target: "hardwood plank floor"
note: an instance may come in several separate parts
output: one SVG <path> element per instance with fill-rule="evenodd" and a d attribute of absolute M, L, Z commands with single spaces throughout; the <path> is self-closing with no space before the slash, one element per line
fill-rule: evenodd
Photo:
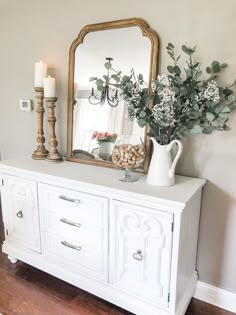
<path fill-rule="evenodd" d="M 108 315 L 133 315 L 122 309 L 92 295 L 50 275 L 41 271 L 22 262 L 17 262 L 17 264 L 11 264 L 4 253 L 0 252 L 0 313 L 6 315 Z M 234 313 L 228 312 L 197 300 L 193 298 L 185 315 L 233 315 Z M 0 218 L 0 245 L 4 239 L 3 225 Z"/>

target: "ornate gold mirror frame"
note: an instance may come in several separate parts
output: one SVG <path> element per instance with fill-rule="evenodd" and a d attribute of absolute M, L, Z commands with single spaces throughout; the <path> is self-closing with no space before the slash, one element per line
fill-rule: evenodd
<path fill-rule="evenodd" d="M 94 24 L 85 26 L 80 32 L 77 38 L 73 42 L 70 48 L 69 55 L 69 69 L 68 92 L 68 113 L 67 136 L 67 160 L 79 163 L 90 164 L 101 166 L 110 167 L 115 167 L 114 163 L 93 159 L 77 158 L 73 157 L 72 153 L 73 131 L 73 111 L 74 91 L 75 53 L 77 46 L 83 43 L 86 34 L 93 32 L 97 32 L 107 30 L 127 28 L 136 26 L 140 28 L 143 36 L 148 37 L 150 41 L 151 45 L 149 73 L 149 90 L 151 87 L 151 81 L 156 78 L 157 71 L 158 51 L 158 37 L 154 30 L 152 30 L 149 26 L 143 19 L 137 18 L 131 18 L 127 19 L 109 22 Z M 150 140 L 147 136 L 147 130 L 145 130 L 145 147 L 146 155 L 143 167 L 142 172 L 147 172 L 150 161 Z"/>

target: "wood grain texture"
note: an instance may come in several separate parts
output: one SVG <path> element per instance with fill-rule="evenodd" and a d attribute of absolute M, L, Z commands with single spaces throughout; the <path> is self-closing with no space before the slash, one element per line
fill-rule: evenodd
<path fill-rule="evenodd" d="M 0 252 L 0 313 L 4 315 L 132 315 L 131 313 L 124 310 L 92 295 L 65 282 L 41 271 L 22 262 L 18 262 L 14 265 L 9 262 L 6 255 Z M 233 313 L 220 309 L 193 298 L 185 315 L 233 315 Z M 0 244 L 4 239 L 4 232 L 1 217 L 1 210 L 0 212 Z"/>
<path fill-rule="evenodd" d="M 47 157 L 48 152 L 45 148 L 45 144 L 44 146 L 45 140 L 43 126 L 43 122 L 44 112 L 45 112 L 43 104 L 44 94 L 44 89 L 41 87 L 35 87 L 36 96 L 37 100 L 37 120 L 38 124 L 37 139 L 37 148 L 32 155 L 32 158 L 37 160 L 41 159 L 45 159 L 46 155 Z"/>

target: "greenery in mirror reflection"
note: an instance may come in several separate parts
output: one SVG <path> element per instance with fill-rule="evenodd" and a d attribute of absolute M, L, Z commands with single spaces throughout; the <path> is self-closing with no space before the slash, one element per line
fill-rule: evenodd
<path fill-rule="evenodd" d="M 136 75 L 134 70 L 132 69 L 129 75 L 125 75 L 120 71 L 113 69 L 111 63 L 106 63 L 105 67 L 110 69 L 112 74 L 110 78 L 105 76 L 101 79 L 97 78 L 90 78 L 94 80 L 98 90 L 101 91 L 104 85 L 108 84 L 120 89 L 120 95 L 126 102 L 130 118 L 136 118 L 140 127 L 149 126 L 149 135 L 155 138 L 158 143 L 163 144 L 167 144 L 176 139 L 181 139 L 189 133 L 194 134 L 204 133 L 209 134 L 216 130 L 221 131 L 226 131 L 231 130 L 227 124 L 230 114 L 236 107 L 236 98 L 233 92 L 233 86 L 236 85 L 236 81 L 232 84 L 222 87 L 218 85 L 217 80 L 227 64 L 214 61 L 206 69 L 206 73 L 204 79 L 200 79 L 203 75 L 200 62 L 194 60 L 194 55 L 196 52 L 196 47 L 191 48 L 184 45 L 182 47 L 182 51 L 187 57 L 185 67 L 180 67 L 179 63 L 181 59 L 181 55 L 176 56 L 174 44 L 169 43 L 167 47 L 167 52 L 172 60 L 172 65 L 166 66 L 169 74 L 158 75 L 151 85 L 151 91 L 149 91 L 146 83 L 144 82 L 142 74 Z"/>

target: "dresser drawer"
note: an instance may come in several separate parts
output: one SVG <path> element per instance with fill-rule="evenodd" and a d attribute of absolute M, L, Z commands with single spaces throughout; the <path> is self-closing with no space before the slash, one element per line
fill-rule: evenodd
<path fill-rule="evenodd" d="M 99 250 L 94 249 L 92 250 L 84 240 L 73 238 L 69 236 L 64 236 L 64 237 L 49 233 L 44 232 L 42 235 L 42 240 L 43 256 L 60 264 L 70 268 L 74 271 L 84 275 L 89 276 L 98 280 L 108 282 L 108 247 L 107 236 L 108 235 L 104 236 L 104 241 Z"/>
<path fill-rule="evenodd" d="M 83 227 L 108 229 L 108 199 L 90 194 L 77 191 L 44 184 L 39 184 L 39 195 L 40 209 L 43 213 L 42 218 L 44 218 L 42 224 L 42 229 L 45 231 L 51 232 L 51 228 L 56 229 L 63 227 L 57 225 L 61 219 L 76 223 Z"/>
<path fill-rule="evenodd" d="M 68 215 L 67 218 L 60 216 L 56 213 L 52 212 L 48 212 L 44 219 L 43 218 L 44 224 L 44 232 L 51 233 L 55 234 L 59 236 L 63 239 L 69 240 L 73 243 L 74 241 L 79 242 L 85 247 L 90 250 L 98 252 L 102 252 L 104 240 L 107 236 L 107 229 L 100 229 L 96 227 L 88 228 L 83 224 L 76 221 L 70 221 L 74 219 L 69 217 L 70 220 L 68 220 Z"/>

